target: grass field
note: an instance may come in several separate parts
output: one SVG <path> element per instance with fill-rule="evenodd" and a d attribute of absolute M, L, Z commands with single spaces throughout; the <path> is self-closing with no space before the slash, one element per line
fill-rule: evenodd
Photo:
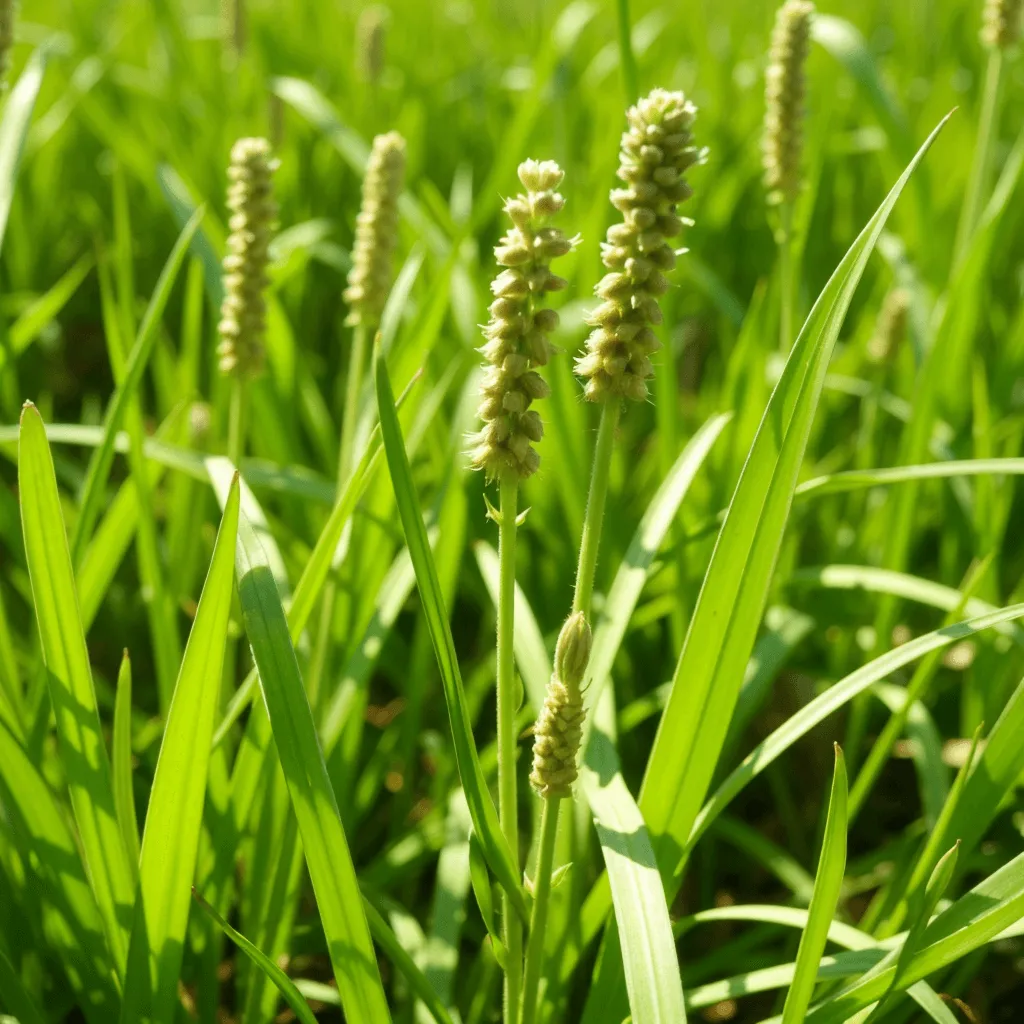
<path fill-rule="evenodd" d="M 777 4 L 755 0 L 465 0 L 287 4 L 270 0 L 25 0 L 17 10 L 0 3 L 0 257 L 0 1022 L 605 1024 L 917 1022 L 1011 1024 L 1024 1020 L 1024 451 L 1024 83 L 1019 0 L 818 0 L 805 61 L 768 67 Z M 777 150 L 794 179 L 765 184 L 766 79 L 794 102 L 805 75 L 806 117 L 784 108 Z"/>

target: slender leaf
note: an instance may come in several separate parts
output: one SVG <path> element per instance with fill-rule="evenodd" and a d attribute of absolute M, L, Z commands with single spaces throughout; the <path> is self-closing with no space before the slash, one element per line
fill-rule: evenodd
<path fill-rule="evenodd" d="M 124 650 L 117 681 L 112 742 L 112 776 L 114 803 L 133 879 L 136 883 L 141 849 L 132 785 L 131 716 L 132 704 L 132 681 L 131 664 L 128 651 Z"/>
<path fill-rule="evenodd" d="M 2 117 L 0 121 L 0 252 L 2 248 L 22 154 L 34 107 L 41 85 L 46 63 L 46 52 L 42 49 L 36 49 L 21 76 L 4 103 Z"/>

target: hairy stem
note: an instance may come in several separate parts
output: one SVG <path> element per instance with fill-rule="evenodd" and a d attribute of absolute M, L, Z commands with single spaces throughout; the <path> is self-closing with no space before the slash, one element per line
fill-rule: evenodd
<path fill-rule="evenodd" d="M 518 865 L 518 848 L 516 734 L 517 693 L 513 650 L 518 478 L 511 473 L 501 477 L 499 519 L 499 586 L 497 648 L 497 724 L 499 813 L 502 832 Z M 522 963 L 522 925 L 507 893 L 503 893 L 503 931 L 507 954 L 504 1001 L 505 1024 L 518 1024 Z"/>
<path fill-rule="evenodd" d="M 780 210 L 781 224 L 779 236 L 780 286 L 780 352 L 788 354 L 794 342 L 793 329 L 794 283 L 792 248 L 793 205 L 789 200 L 783 202 Z"/>
<path fill-rule="evenodd" d="M 246 383 L 239 375 L 233 375 L 231 382 L 231 386 L 228 431 L 228 457 L 236 468 L 240 468 L 245 448 L 248 404 L 246 392 Z"/>
<path fill-rule="evenodd" d="M 561 799 L 556 797 L 543 800 L 538 853 L 534 885 L 534 898 L 526 956 L 524 976 L 521 1024 L 535 1024 L 537 1017 L 539 984 L 542 974 L 547 918 L 559 814 Z"/>

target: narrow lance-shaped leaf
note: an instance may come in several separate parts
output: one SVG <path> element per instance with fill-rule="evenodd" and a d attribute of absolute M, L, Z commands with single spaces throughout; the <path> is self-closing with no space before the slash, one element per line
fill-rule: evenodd
<path fill-rule="evenodd" d="M 819 961 L 824 952 L 830 927 L 835 914 L 845 871 L 847 850 L 847 774 L 841 749 L 835 745 L 835 769 L 823 842 L 806 926 L 800 940 L 794 976 L 783 1010 L 783 1024 L 802 1024 L 815 987 Z"/>
<path fill-rule="evenodd" d="M 326 768 L 277 587 L 266 556 L 252 527 L 243 514 L 240 519 L 236 564 L 243 621 L 254 658 L 281 765 L 286 778 L 342 1004 L 350 1024 L 375 1024 L 391 1020 L 351 858 L 335 795 Z"/>
<path fill-rule="evenodd" d="M 86 867 L 114 959 L 120 970 L 125 961 L 128 932 L 126 924 L 133 899 L 133 879 L 115 810 L 110 767 L 100 725 L 92 674 L 78 607 L 77 593 L 51 455 L 42 419 L 30 402 L 23 410 L 19 440 L 18 475 L 24 541 L 37 624 L 59 742 Z"/>
<path fill-rule="evenodd" d="M 127 649 L 125 650 L 118 675 L 115 702 L 112 747 L 113 791 L 115 807 L 133 877 L 137 882 L 137 870 L 141 849 L 132 785 L 131 717 L 132 703 L 132 681 L 131 664 Z"/>
<path fill-rule="evenodd" d="M 423 610 L 439 666 L 447 704 L 458 767 L 474 827 L 491 869 L 525 918 L 527 913 L 518 870 L 502 834 L 494 805 L 486 786 L 475 743 L 447 612 L 418 502 L 384 357 L 378 345 L 375 349 L 375 380 L 382 438 L 406 541 L 416 574 Z"/>
<path fill-rule="evenodd" d="M 239 511 L 237 480 L 227 501 L 209 569 L 172 698 L 153 783 L 143 836 L 138 887 L 121 1014 L 122 1024 L 141 1022 L 173 1024 L 177 1002 L 177 990 L 187 928 L 191 887 L 197 859 L 214 724 L 216 718 L 233 588 L 233 566 Z"/>

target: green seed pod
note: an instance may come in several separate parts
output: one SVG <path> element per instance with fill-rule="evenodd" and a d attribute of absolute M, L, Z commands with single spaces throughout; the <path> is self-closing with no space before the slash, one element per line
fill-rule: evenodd
<path fill-rule="evenodd" d="M 873 363 L 882 364 L 890 362 L 895 356 L 906 336 L 910 309 L 910 295 L 905 289 L 895 288 L 886 295 L 879 316 L 875 333 L 868 346 L 868 355 Z"/>
<path fill-rule="evenodd" d="M 670 287 L 666 274 L 674 268 L 676 253 L 667 242 L 691 223 L 679 217 L 675 207 L 693 193 L 682 175 L 705 156 L 693 146 L 690 131 L 697 110 L 682 93 L 656 89 L 626 112 L 630 129 L 622 135 L 618 176 L 628 187 L 611 191 L 611 203 L 624 219 L 610 227 L 602 247 L 602 260 L 608 271 L 594 290 L 602 302 L 586 320 L 594 328 L 587 341 L 587 351 L 576 363 L 576 374 L 587 379 L 584 394 L 593 402 L 620 396 L 641 402 L 647 398 L 647 381 L 654 373 L 649 356 L 661 346 L 650 327 L 663 321 L 658 299 Z"/>
<path fill-rule="evenodd" d="M 398 238 L 398 200 L 403 186 L 406 158 L 405 139 L 395 131 L 374 137 L 362 187 L 362 205 L 357 217 L 351 269 L 344 297 L 350 308 L 346 324 L 376 330 L 391 287 L 393 257 Z"/>
<path fill-rule="evenodd" d="M 549 335 L 559 323 L 557 313 L 540 305 L 546 293 L 564 288 L 567 282 L 551 273 L 550 261 L 569 252 L 575 243 L 548 222 L 564 207 L 564 199 L 557 191 L 564 174 L 555 162 L 527 160 L 517 170 L 526 192 L 506 201 L 505 211 L 514 224 L 495 249 L 496 262 L 506 268 L 492 282 L 493 301 L 490 306 L 490 319 L 483 332 L 488 341 L 480 350 L 488 364 L 483 379 L 479 412 L 484 427 L 471 438 L 470 457 L 473 467 L 485 471 L 488 481 L 507 473 L 524 480 L 537 470 L 540 459 L 532 444 L 543 437 L 543 424 L 537 412 L 529 408 L 533 400 L 546 397 L 550 389 L 534 368 L 547 363 L 550 355 Z"/>
<path fill-rule="evenodd" d="M 358 20 L 356 28 L 356 41 L 357 69 L 361 78 L 373 86 L 379 81 L 385 65 L 385 53 L 387 30 L 390 18 L 390 12 L 386 7 L 379 5 L 371 5 L 363 10 Z"/>
<path fill-rule="evenodd" d="M 267 275 L 268 251 L 277 216 L 277 206 L 273 196 L 272 173 L 276 166 L 269 143 L 262 138 L 242 138 L 232 148 L 227 203 L 230 211 L 228 251 L 223 263 L 225 293 L 219 326 L 220 342 L 218 350 L 221 373 L 253 378 L 262 371 L 266 315 L 265 290 L 269 282 Z"/>
<path fill-rule="evenodd" d="M 581 685 L 591 652 L 592 638 L 590 627 L 583 612 L 576 612 L 567 619 L 561 630 L 556 647 L 555 670 L 548 687 L 546 699 L 534 729 L 534 759 L 530 781 L 541 797 L 550 799 L 569 796 L 578 774 L 577 759 L 582 737 L 582 727 L 585 715 L 582 698 Z"/>
<path fill-rule="evenodd" d="M 806 89 L 805 65 L 809 49 L 811 18 L 816 11 L 810 0 L 787 0 L 777 12 L 766 76 L 766 108 L 763 143 L 763 162 L 770 203 L 791 202 L 800 191 L 804 106 Z"/>
<path fill-rule="evenodd" d="M 1024 9 L 1024 0 L 987 0 L 984 12 L 981 36 L 983 42 L 987 47 L 1005 49 L 1014 45 L 1020 38 L 1022 9 Z"/>
<path fill-rule="evenodd" d="M 15 0 L 0 0 L 0 89 L 3 89 L 10 62 L 10 55 L 14 40 Z"/>

